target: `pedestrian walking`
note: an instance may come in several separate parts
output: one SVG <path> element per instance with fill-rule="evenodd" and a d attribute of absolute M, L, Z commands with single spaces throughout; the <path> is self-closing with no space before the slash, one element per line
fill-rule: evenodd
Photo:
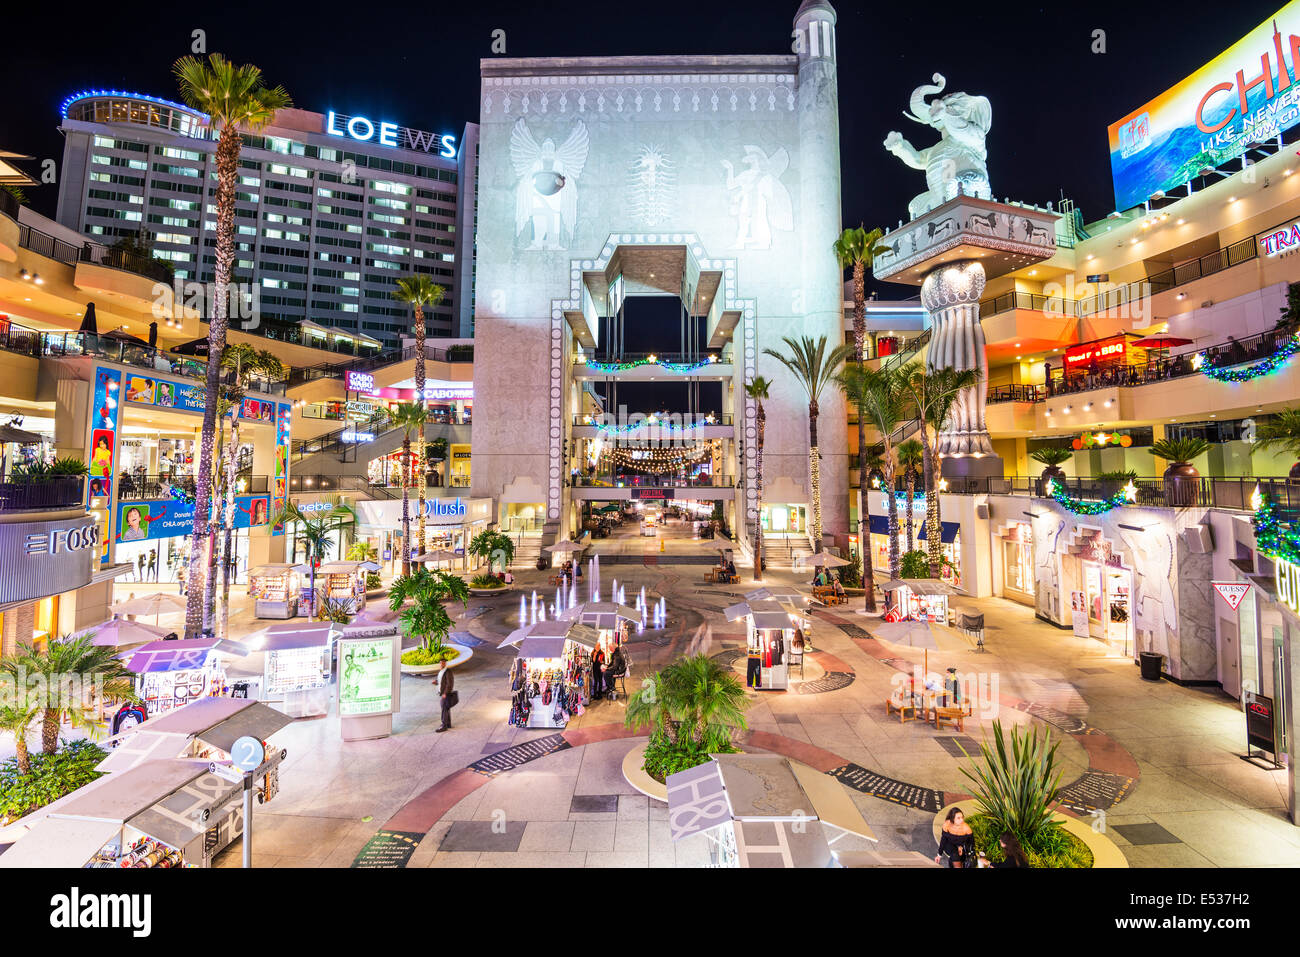
<path fill-rule="evenodd" d="M 137 562 L 138 567 L 137 578 L 138 581 L 145 581 L 145 570 L 147 558 L 144 552 L 142 552 L 138 555 Z"/>
<path fill-rule="evenodd" d="M 602 697 L 604 686 L 603 672 L 606 659 L 602 645 L 597 645 L 592 655 L 593 676 L 591 698 L 596 701 Z"/>
<path fill-rule="evenodd" d="M 148 555 L 148 573 L 150 581 L 157 581 L 157 576 L 156 572 L 157 566 L 157 549 L 151 549 Z"/>
<path fill-rule="evenodd" d="M 183 597 L 186 593 L 186 573 L 184 567 L 182 567 L 177 569 L 177 579 L 179 587 L 179 594 Z"/>
<path fill-rule="evenodd" d="M 452 709 L 458 701 L 458 696 L 454 687 L 454 672 L 447 667 L 447 662 L 444 658 L 440 663 L 437 684 L 441 708 L 441 726 L 435 730 L 439 733 L 452 729 L 451 716 Z"/>

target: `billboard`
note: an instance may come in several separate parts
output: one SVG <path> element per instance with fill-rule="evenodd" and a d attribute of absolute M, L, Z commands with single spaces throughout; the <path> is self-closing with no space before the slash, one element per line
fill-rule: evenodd
<path fill-rule="evenodd" d="M 175 498 L 138 501 L 121 501 L 117 508 L 117 522 L 114 528 L 114 542 L 121 543 L 158 539 L 192 534 L 194 518 L 194 503 Z M 265 494 L 236 496 L 233 529 L 243 529 L 267 525 L 271 517 L 269 495 Z"/>
<path fill-rule="evenodd" d="M 1295 70 L 1300 50 L 1300 0 L 1294 0 L 1185 80 L 1108 127 L 1109 147 L 1117 211 L 1140 205 L 1158 191 L 1168 191 L 1181 186 L 1204 170 L 1241 156 L 1251 143 L 1266 141 L 1300 121 L 1300 87 Z"/>

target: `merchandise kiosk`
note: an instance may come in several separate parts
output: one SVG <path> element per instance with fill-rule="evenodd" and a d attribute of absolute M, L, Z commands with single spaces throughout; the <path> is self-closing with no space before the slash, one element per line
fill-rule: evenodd
<path fill-rule="evenodd" d="M 773 590 L 765 588 L 748 593 L 745 601 L 728 607 L 724 612 L 728 622 L 743 618 L 746 622 L 746 648 L 747 654 L 746 685 L 756 690 L 788 691 L 790 657 L 794 648 L 795 633 L 800 633 L 806 647 L 809 641 L 809 623 L 807 617 L 796 605 L 806 605 L 808 598 L 797 591 L 784 589 L 778 598 Z"/>
<path fill-rule="evenodd" d="M 885 621 L 897 621 L 910 620 L 932 622 L 946 625 L 949 621 L 949 596 L 956 593 L 955 589 L 945 582 L 932 579 L 901 579 L 888 581 L 881 588 L 886 594 L 888 608 Z"/>
<path fill-rule="evenodd" d="M 312 625 L 289 624 L 270 626 L 261 633 L 260 646 L 264 653 L 264 672 L 260 699 L 274 702 L 284 713 L 296 718 L 325 715 L 329 711 L 332 645 L 336 630 L 330 622 Z M 259 639 L 251 639 L 249 644 L 257 646 Z"/>
<path fill-rule="evenodd" d="M 0 868 L 49 867 L 148 868 L 209 867 L 220 852 L 242 835 L 244 827 L 242 773 L 230 767 L 230 750 L 240 737 L 253 737 L 263 742 L 291 720 L 268 706 L 247 700 L 209 698 L 148 721 L 117 737 L 113 752 L 97 768 L 103 776 L 22 819 L 24 833 L 0 859 Z M 255 774 L 258 805 L 272 800 L 278 792 L 278 768 L 286 752 L 266 746 L 266 758 Z"/>
<path fill-rule="evenodd" d="M 668 776 L 666 782 L 671 841 L 702 834 L 708 841 L 712 866 L 800 868 L 836 866 L 832 846 L 847 833 L 874 842 L 878 839 L 839 780 L 779 754 L 713 754 L 709 762 Z"/>
<path fill-rule="evenodd" d="M 136 694 L 144 703 L 149 715 L 158 715 L 207 697 L 224 696 L 230 692 L 226 668 L 231 659 L 247 657 L 249 649 L 241 643 L 223 639 L 201 638 L 178 640 L 158 640 L 142 646 L 131 653 L 125 668 L 136 675 Z"/>
<path fill-rule="evenodd" d="M 357 613 L 365 609 L 366 597 L 365 575 L 369 571 L 378 571 L 380 566 L 376 562 L 366 561 L 340 561 L 323 564 L 316 570 L 316 591 L 319 599 L 340 603 L 349 614 Z"/>
<path fill-rule="evenodd" d="M 633 607 L 614 602 L 588 602 L 568 607 L 558 615 L 559 620 L 576 621 L 596 629 L 600 643 L 610 652 L 617 646 L 625 642 L 633 627 L 642 624 L 645 619 L 642 613 Z"/>
<path fill-rule="evenodd" d="M 248 595 L 255 598 L 255 617 L 262 619 L 289 619 L 298 616 L 298 602 L 300 594 L 300 577 L 294 564 L 269 564 L 256 567 L 249 572 Z"/>
<path fill-rule="evenodd" d="M 556 619 L 537 622 L 512 633 L 500 646 L 517 645 L 517 657 L 510 673 L 512 700 L 509 722 L 513 726 L 531 728 L 564 728 L 571 717 L 581 715 L 590 701 L 592 678 L 592 652 L 600 640 L 597 629 L 579 622 Z"/>

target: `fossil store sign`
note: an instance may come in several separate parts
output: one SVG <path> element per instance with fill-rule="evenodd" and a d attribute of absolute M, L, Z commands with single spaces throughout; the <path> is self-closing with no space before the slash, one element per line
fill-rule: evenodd
<path fill-rule="evenodd" d="M 33 600 L 79 588 L 90 583 L 93 563 L 100 544 L 100 528 L 85 515 L 76 518 L 47 521 L 0 524 L 0 603 Z"/>

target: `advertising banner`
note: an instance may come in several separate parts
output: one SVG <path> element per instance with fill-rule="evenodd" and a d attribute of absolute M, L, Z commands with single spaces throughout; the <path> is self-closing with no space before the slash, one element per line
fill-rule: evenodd
<path fill-rule="evenodd" d="M 113 531 L 115 543 L 124 543 L 188 535 L 193 531 L 195 503 L 174 499 L 119 502 L 117 509 L 117 517 Z M 268 494 L 236 496 L 233 528 L 240 529 L 266 525 L 270 518 L 270 503 Z"/>
<path fill-rule="evenodd" d="M 1117 211 L 1142 204 L 1156 192 L 1178 188 L 1207 168 L 1213 168 L 1241 156 L 1252 143 L 1265 142 L 1300 121 L 1300 87 L 1295 70 L 1300 49 L 1300 0 L 1293 0 L 1204 67 L 1107 128 Z"/>
<path fill-rule="evenodd" d="M 384 714 L 393 711 L 393 637 L 386 637 L 339 640 L 339 712 L 341 716 Z"/>

